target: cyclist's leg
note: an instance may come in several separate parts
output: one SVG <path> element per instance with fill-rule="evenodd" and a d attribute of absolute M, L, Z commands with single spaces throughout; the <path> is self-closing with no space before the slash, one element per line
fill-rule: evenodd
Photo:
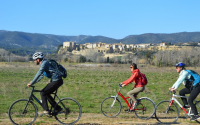
<path fill-rule="evenodd" d="M 184 96 L 186 95 L 184 94 L 190 94 L 190 90 L 187 88 L 182 88 L 184 89 L 180 90 L 179 95 Z M 185 98 L 181 98 L 184 105 L 188 105 L 187 99 Z"/>
<path fill-rule="evenodd" d="M 41 92 L 40 92 L 42 100 L 43 104 L 42 102 L 43 108 L 44 110 L 48 111 L 49 110 L 47 100 L 48 98 L 48 100 L 53 107 L 57 104 L 56 103 L 55 101 L 50 94 L 56 90 L 63 84 L 63 80 L 62 79 L 60 80 L 51 82 L 48 84 L 47 85 L 45 88 L 43 88 Z"/>
<path fill-rule="evenodd" d="M 193 104 L 193 100 L 197 97 L 200 92 L 200 85 L 198 86 L 192 90 L 188 99 L 188 101 L 191 107 L 192 111 L 194 114 L 194 115 L 198 115 L 197 109 L 195 105 Z"/>
<path fill-rule="evenodd" d="M 127 94 L 131 99 L 132 100 L 135 102 L 137 102 L 137 100 L 134 96 L 139 94 L 140 91 L 141 93 L 144 89 L 144 87 L 136 87 L 138 88 L 134 88 L 134 89 L 129 91 Z"/>

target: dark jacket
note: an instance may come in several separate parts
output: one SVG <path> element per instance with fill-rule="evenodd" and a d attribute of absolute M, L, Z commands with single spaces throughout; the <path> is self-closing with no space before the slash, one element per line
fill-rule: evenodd
<path fill-rule="evenodd" d="M 43 59 L 41 63 L 40 68 L 39 70 L 30 84 L 32 85 L 38 82 L 44 77 L 44 73 L 49 74 L 51 78 L 51 82 L 60 80 L 61 78 L 62 80 L 62 76 L 58 73 L 57 72 L 53 67 L 53 66 L 50 65 L 48 61 L 49 60 Z"/>

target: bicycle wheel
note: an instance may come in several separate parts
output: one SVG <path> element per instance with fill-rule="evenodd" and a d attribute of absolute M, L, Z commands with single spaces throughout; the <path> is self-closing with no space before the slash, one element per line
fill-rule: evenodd
<path fill-rule="evenodd" d="M 152 117 L 154 115 L 155 111 L 155 105 L 153 101 L 151 99 L 147 98 L 140 98 L 139 100 L 138 98 L 138 103 L 139 103 L 136 107 L 134 111 L 135 111 L 135 116 L 136 114 L 137 118 L 144 119 L 148 119 Z"/>
<path fill-rule="evenodd" d="M 122 105 L 118 98 L 115 99 L 115 97 L 109 97 L 105 99 L 104 99 L 101 104 L 101 112 L 107 117 L 116 117 L 121 111 Z"/>
<path fill-rule="evenodd" d="M 161 123 L 172 123 L 176 122 L 179 116 L 179 110 L 176 104 L 172 103 L 171 107 L 170 105 L 169 107 L 170 101 L 166 101 L 168 100 L 164 101 L 161 101 L 156 107 L 155 115 L 157 120 Z"/>
<path fill-rule="evenodd" d="M 200 116 L 200 101 L 196 101 L 195 106 L 196 104 L 197 111 Z M 196 122 L 200 123 L 200 120 L 198 119 L 197 118 Z"/>
<path fill-rule="evenodd" d="M 29 102 L 27 106 L 27 104 L 28 100 L 26 99 L 20 99 L 16 101 L 10 106 L 8 113 L 9 118 L 13 124 L 17 124 L 19 125 L 24 124 L 22 125 L 27 124 L 31 124 L 36 120 L 37 116 L 37 109 L 36 105 L 32 102 Z"/>
<path fill-rule="evenodd" d="M 56 108 L 57 109 L 58 104 L 62 109 L 60 112 L 54 115 L 56 120 L 62 124 L 73 124 L 75 123 L 80 119 L 82 111 L 81 110 L 81 106 L 75 99 L 69 98 L 64 98 L 62 99 L 58 102 L 54 108 L 54 113 Z"/>

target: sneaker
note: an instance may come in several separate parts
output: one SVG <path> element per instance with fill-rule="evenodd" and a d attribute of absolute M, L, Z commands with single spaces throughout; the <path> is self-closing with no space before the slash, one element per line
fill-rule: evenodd
<path fill-rule="evenodd" d="M 199 114 L 198 116 L 193 116 L 190 120 L 190 121 L 194 121 L 198 119 L 200 119 L 200 118 Z"/>
<path fill-rule="evenodd" d="M 135 102 L 131 110 L 134 110 L 137 105 L 138 107 L 138 102 Z"/>
<path fill-rule="evenodd" d="M 49 116 L 50 115 L 49 111 L 47 111 L 45 110 L 37 113 L 41 116 L 45 115 Z"/>
<path fill-rule="evenodd" d="M 185 106 L 187 105 L 182 106 L 185 108 L 190 108 L 190 106 L 189 105 Z"/>

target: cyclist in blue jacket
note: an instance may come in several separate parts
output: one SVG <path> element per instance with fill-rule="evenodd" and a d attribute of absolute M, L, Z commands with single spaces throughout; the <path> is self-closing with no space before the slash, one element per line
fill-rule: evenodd
<path fill-rule="evenodd" d="M 41 52 L 37 52 L 33 55 L 33 59 L 36 65 L 40 65 L 40 69 L 39 70 L 32 81 L 26 85 L 29 87 L 34 84 L 38 82 L 45 76 L 52 79 L 51 80 L 50 83 L 49 83 L 42 89 L 40 93 L 42 100 L 42 104 L 44 111 L 39 114 L 44 114 L 49 115 L 49 110 L 47 100 L 48 100 L 50 104 L 54 107 L 56 104 L 55 100 L 53 98 L 50 94 L 59 88 L 63 83 L 62 76 L 58 73 L 56 71 L 53 67 L 54 66 L 51 66 L 47 60 L 48 59 L 44 59 L 44 54 Z M 58 109 L 55 109 L 57 113 L 63 109 L 59 106 L 58 105 Z"/>
<path fill-rule="evenodd" d="M 200 92 L 200 86 L 198 83 L 192 90 L 189 88 L 182 88 L 184 89 L 180 90 L 179 95 L 184 96 L 186 95 L 184 94 L 190 94 L 189 98 L 188 99 L 188 103 L 186 98 L 181 98 L 184 104 L 183 108 L 189 108 L 191 105 L 192 112 L 194 113 L 194 117 L 190 119 L 192 120 L 190 121 L 196 121 L 194 120 L 200 119 L 200 116 L 198 114 L 197 109 L 194 103 L 193 104 L 193 100 L 197 97 Z M 176 82 L 175 82 L 171 88 L 168 89 L 171 91 L 175 91 L 180 85 L 182 82 L 185 86 L 187 82 L 187 80 L 191 78 L 191 74 L 186 71 L 185 68 L 185 64 L 181 62 L 180 62 L 176 64 L 176 70 L 178 74 L 179 72 L 179 77 Z M 188 104 L 189 102 L 189 106 Z"/>

